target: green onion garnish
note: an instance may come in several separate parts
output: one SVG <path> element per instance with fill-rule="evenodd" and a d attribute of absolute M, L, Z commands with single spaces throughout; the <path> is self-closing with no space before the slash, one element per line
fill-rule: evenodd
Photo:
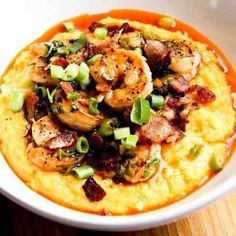
<path fill-rule="evenodd" d="M 160 95 L 156 95 L 152 94 L 151 97 L 151 107 L 154 108 L 162 109 L 164 105 L 164 97 Z"/>
<path fill-rule="evenodd" d="M 69 48 L 69 51 L 73 53 L 75 53 L 84 46 L 84 45 L 87 40 L 87 38 L 85 34 L 81 34 L 78 40 L 77 38 Z"/>
<path fill-rule="evenodd" d="M 87 139 L 83 136 L 82 136 L 78 138 L 76 145 L 76 150 L 80 153 L 87 153 L 89 149 L 89 144 Z"/>
<path fill-rule="evenodd" d="M 144 31 L 143 33 L 143 37 L 148 40 L 150 40 L 154 39 L 154 38 L 153 34 L 149 31 Z"/>
<path fill-rule="evenodd" d="M 99 114 L 99 110 L 97 109 L 98 105 L 97 99 L 92 97 L 90 98 L 89 99 L 88 104 L 89 110 L 91 114 L 95 114 L 95 115 Z"/>
<path fill-rule="evenodd" d="M 89 66 L 99 59 L 100 58 L 102 57 L 102 54 L 98 54 L 92 57 L 92 58 L 87 61 L 87 65 Z"/>
<path fill-rule="evenodd" d="M 78 73 L 77 78 L 76 78 L 79 83 L 82 90 L 85 90 L 90 83 L 89 72 L 89 68 L 86 63 L 82 62 L 79 67 L 79 69 Z"/>
<path fill-rule="evenodd" d="M 44 98 L 47 97 L 47 93 L 46 88 L 42 86 L 38 86 L 37 88 L 36 86 L 36 91 L 40 92 L 39 91 L 41 92 L 41 96 Z"/>
<path fill-rule="evenodd" d="M 80 179 L 85 179 L 93 175 L 94 173 L 94 172 L 93 168 L 87 165 L 83 165 L 85 166 L 76 167 L 71 170 L 75 172 L 75 176 L 79 179 L 82 180 Z"/>
<path fill-rule="evenodd" d="M 151 112 L 150 109 L 150 105 L 148 101 L 142 98 L 138 98 L 133 105 L 130 116 L 131 121 L 136 124 L 141 125 L 142 125 L 149 122 Z"/>
<path fill-rule="evenodd" d="M 75 100 L 79 98 L 81 96 L 76 92 L 72 92 L 68 94 L 67 95 L 67 99 L 71 100 Z"/>
<path fill-rule="evenodd" d="M 126 149 L 130 149 L 136 147 L 137 142 L 138 140 L 138 136 L 136 135 L 129 135 L 127 138 L 123 139 L 121 139 L 121 143 Z"/>
<path fill-rule="evenodd" d="M 55 79 L 62 79 L 64 75 L 64 71 L 63 67 L 55 65 L 52 65 L 51 63 L 50 67 L 51 77 Z"/>
<path fill-rule="evenodd" d="M 67 31 L 69 32 L 74 30 L 74 26 L 73 22 L 69 21 L 68 22 L 64 22 L 63 24 Z"/>
<path fill-rule="evenodd" d="M 103 136 L 110 136 L 112 135 L 114 131 L 114 126 L 115 128 L 118 124 L 119 123 L 117 118 L 109 118 L 102 120 L 100 127 L 98 131 L 99 134 Z"/>
<path fill-rule="evenodd" d="M 116 128 L 114 131 L 114 134 L 115 140 L 119 140 L 124 138 L 128 138 L 126 137 L 130 136 L 130 128 L 128 127 L 124 127 L 120 128 Z"/>
<path fill-rule="evenodd" d="M 196 144 L 189 150 L 189 155 L 191 158 L 195 158 L 200 154 L 202 147 L 202 145 Z"/>
<path fill-rule="evenodd" d="M 54 89 L 50 95 L 50 92 L 48 88 L 46 90 L 49 102 L 52 103 L 53 103 L 53 98 L 56 92 L 57 92 L 57 88 Z"/>
<path fill-rule="evenodd" d="M 62 149 L 58 149 L 58 156 L 59 160 L 63 159 L 65 157 L 69 155 Z"/>
<path fill-rule="evenodd" d="M 77 78 L 79 70 L 79 66 L 77 64 L 73 63 L 71 64 L 69 64 L 64 71 L 64 75 L 62 79 L 62 80 L 67 81 L 71 81 Z"/>
<path fill-rule="evenodd" d="M 102 40 L 103 39 L 107 36 L 108 30 L 105 28 L 96 28 L 94 32 L 94 36 L 98 39 Z"/>
<path fill-rule="evenodd" d="M 225 165 L 226 161 L 226 157 L 225 157 L 221 155 L 212 154 L 212 155 L 209 161 L 210 166 L 212 170 L 217 172 L 221 170 L 222 170 Z"/>
<path fill-rule="evenodd" d="M 134 51 L 137 55 L 141 55 L 142 57 L 142 49 L 140 48 L 135 48 Z"/>
<path fill-rule="evenodd" d="M 58 48 L 57 49 L 57 54 L 62 55 L 67 55 L 65 56 L 69 55 L 69 49 L 67 47 L 63 46 Z"/>
<path fill-rule="evenodd" d="M 23 92 L 22 92 L 18 90 L 15 91 L 11 94 L 9 104 L 10 108 L 13 112 L 17 112 L 21 111 L 24 103 L 24 96 Z"/>

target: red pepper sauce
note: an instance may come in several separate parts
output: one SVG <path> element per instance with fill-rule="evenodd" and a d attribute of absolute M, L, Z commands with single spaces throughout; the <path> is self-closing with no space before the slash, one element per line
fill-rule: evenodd
<path fill-rule="evenodd" d="M 63 21 L 73 21 L 75 27 L 81 30 L 87 29 L 92 22 L 101 20 L 102 19 L 108 17 L 131 20 L 136 21 L 147 24 L 151 24 L 158 27 L 158 20 L 165 15 L 150 12 L 139 10 L 133 10 L 123 9 L 121 10 L 113 10 L 109 12 L 100 14 L 90 15 L 86 14 L 74 17 Z M 216 54 L 220 56 L 228 70 L 225 74 L 227 78 L 228 83 L 231 87 L 232 91 L 236 93 L 236 73 L 233 67 L 228 60 L 222 51 L 212 42 L 205 36 L 190 26 L 180 21 L 175 19 L 176 25 L 174 28 L 168 29 L 171 31 L 176 31 L 187 32 L 189 37 L 196 41 L 198 41 L 207 44 L 209 50 L 214 50 Z M 41 36 L 32 43 L 41 42 L 50 40 L 54 35 L 60 32 L 65 32 L 65 28 L 61 22 L 48 30 Z M 229 145 L 229 156 L 231 157 L 236 149 L 236 138 L 231 138 Z M 161 206 L 153 208 L 145 208 L 144 211 L 148 211 L 153 210 L 167 206 L 183 198 L 181 196 L 179 199 L 175 199 Z M 11 68 L 15 61 L 15 59 L 20 53 L 20 51 L 8 66 L 4 74 Z M 134 209 L 127 213 L 127 215 L 132 214 L 138 213 L 138 210 L 134 208 Z M 200 185 L 196 187 L 188 194 L 185 197 L 197 190 L 200 186 Z M 91 212 L 89 213 L 104 215 L 104 212 Z M 213 173 L 209 173 L 208 180 L 216 174 Z M 68 204 L 67 207 L 74 208 Z M 50 196 L 44 196 L 46 197 L 50 199 Z M 23 52 L 28 46 L 22 50 Z"/>

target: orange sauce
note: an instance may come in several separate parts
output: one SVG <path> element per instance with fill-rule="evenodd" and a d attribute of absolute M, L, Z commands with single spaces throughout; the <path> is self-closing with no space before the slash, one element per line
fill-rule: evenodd
<path fill-rule="evenodd" d="M 92 15 L 86 14 L 74 17 L 63 21 L 73 21 L 75 27 L 81 30 L 87 29 L 90 24 L 95 21 L 98 21 L 109 16 L 110 17 L 137 21 L 143 23 L 150 24 L 158 26 L 158 20 L 165 15 L 139 10 L 124 9 L 120 10 L 113 10 L 109 12 L 105 13 Z M 236 93 L 236 73 L 233 67 L 218 46 L 217 46 L 205 36 L 201 33 L 195 29 L 188 25 L 180 21 L 175 19 L 176 23 L 176 27 L 168 30 L 172 31 L 176 31 L 187 32 L 189 36 L 194 40 L 207 44 L 209 50 L 214 50 L 222 59 L 224 63 L 228 70 L 225 74 L 227 78 L 228 83 L 231 87 L 232 91 Z M 60 32 L 65 32 L 65 29 L 61 22 L 44 32 L 44 34 L 31 43 L 49 41 L 54 35 Z M 236 149 L 236 138 L 231 138 L 229 145 L 229 156 L 232 156 Z M 182 196 L 178 198 L 168 202 L 160 207 L 150 208 L 145 208 L 144 211 L 148 211 L 153 210 L 167 206 L 183 198 Z M 4 74 L 12 67 L 14 63 L 16 58 L 21 52 L 19 52 L 16 56 L 10 63 L 6 69 Z M 201 187 L 203 185 L 199 185 L 192 190 L 189 194 L 185 195 L 185 197 L 189 195 Z M 211 172 L 203 184 L 205 184 L 209 179 L 216 174 Z M 130 214 L 135 214 L 139 212 L 134 207 L 134 209 L 127 213 Z M 96 212 L 95 214 L 105 215 L 105 212 Z M 74 208 L 68 204 L 67 207 Z M 27 45 L 22 51 L 27 49 Z M 44 196 L 51 200 L 49 196 Z M 93 211 L 89 212 L 94 214 Z"/>

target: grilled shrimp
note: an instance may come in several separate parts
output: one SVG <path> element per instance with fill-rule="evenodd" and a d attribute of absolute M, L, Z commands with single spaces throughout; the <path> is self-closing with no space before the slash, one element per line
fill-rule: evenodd
<path fill-rule="evenodd" d="M 124 164 L 125 172 L 124 177 L 127 182 L 134 183 L 145 181 L 152 177 L 156 172 L 158 169 L 160 164 L 161 150 L 161 146 L 157 144 L 152 144 L 151 146 L 149 145 L 142 145 L 137 147 L 136 150 L 136 155 L 132 158 L 127 160 Z"/>
<path fill-rule="evenodd" d="M 102 117 L 99 117 L 95 115 L 90 114 L 89 111 L 88 107 L 84 105 L 79 101 L 81 100 L 67 100 L 60 90 L 55 94 L 54 104 L 53 102 L 52 107 L 52 109 L 54 113 L 58 118 L 61 122 L 69 126 L 70 127 L 80 131 L 88 131 L 93 129 L 99 125 L 101 121 Z"/>
<path fill-rule="evenodd" d="M 57 136 L 61 133 L 58 126 L 55 123 L 49 116 L 44 116 L 37 121 L 32 124 L 32 136 L 34 140 L 37 145 L 42 146 L 49 140 Z"/>
<path fill-rule="evenodd" d="M 143 57 L 130 50 L 120 49 L 115 50 L 111 50 L 101 57 L 90 66 L 90 72 L 97 84 L 103 83 L 107 83 L 111 85 L 112 89 L 108 92 L 105 93 L 105 102 L 110 106 L 115 109 L 120 109 L 124 108 L 131 107 L 135 100 L 140 97 L 146 98 L 152 91 L 151 73 L 149 68 Z"/>
<path fill-rule="evenodd" d="M 30 149 L 29 147 L 28 158 L 34 165 L 45 171 L 61 171 L 65 169 L 78 163 L 78 160 L 73 157 L 66 157 L 60 160 L 59 158 L 58 160 L 58 153 L 54 151 L 40 147 L 31 147 Z"/>

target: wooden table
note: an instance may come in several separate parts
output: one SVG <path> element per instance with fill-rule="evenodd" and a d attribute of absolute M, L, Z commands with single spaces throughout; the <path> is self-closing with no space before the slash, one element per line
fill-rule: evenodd
<path fill-rule="evenodd" d="M 78 229 L 62 225 L 38 216 L 20 207 L 4 197 L 0 195 L 0 214 L 1 218 L 0 225 L 0 236 L 55 236 L 79 236 L 90 235 L 99 236 L 97 235 L 106 236 L 155 236 L 222 236 L 236 236 L 236 192 L 234 192 L 227 195 L 227 196 L 206 208 L 197 212 L 190 216 L 173 223 L 159 227 L 154 229 L 136 232 L 125 232 L 121 233 L 105 232 L 97 232 Z"/>

